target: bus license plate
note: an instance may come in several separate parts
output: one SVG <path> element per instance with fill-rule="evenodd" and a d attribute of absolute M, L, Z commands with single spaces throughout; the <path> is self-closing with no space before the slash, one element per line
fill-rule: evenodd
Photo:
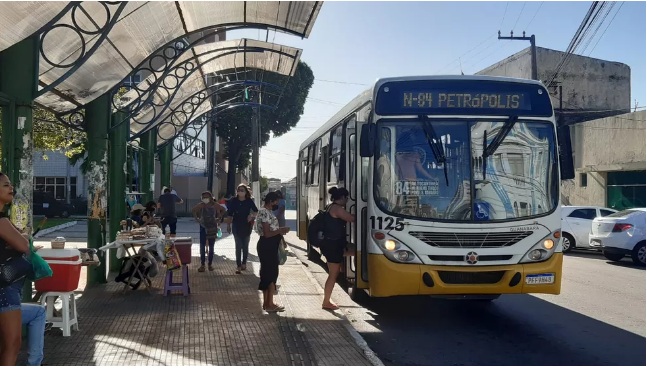
<path fill-rule="evenodd" d="M 526 284 L 532 285 L 541 284 L 553 284 L 554 282 L 554 274 L 550 273 L 546 273 L 548 274 L 531 274 L 526 276 Z"/>

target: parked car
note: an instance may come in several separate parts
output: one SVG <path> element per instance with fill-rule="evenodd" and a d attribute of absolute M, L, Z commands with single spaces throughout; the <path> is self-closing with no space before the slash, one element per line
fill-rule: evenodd
<path fill-rule="evenodd" d="M 33 191 L 33 215 L 43 215 L 49 217 L 57 217 L 68 218 L 74 211 L 74 207 L 60 200 L 57 200 L 51 192 L 47 192 Z"/>
<path fill-rule="evenodd" d="M 611 261 L 619 261 L 625 256 L 630 256 L 635 264 L 645 266 L 645 232 L 646 208 L 634 208 L 621 211 L 610 215 L 606 217 L 597 218 L 593 221 L 589 239 L 589 246 L 602 249 L 604 256 Z"/>
<path fill-rule="evenodd" d="M 589 248 L 589 241 L 588 237 L 591 230 L 592 221 L 597 217 L 602 217 L 607 216 L 616 212 L 616 210 L 612 209 L 595 206 L 562 206 L 561 210 L 562 230 L 562 236 L 563 252 L 567 253 L 576 248 Z"/>

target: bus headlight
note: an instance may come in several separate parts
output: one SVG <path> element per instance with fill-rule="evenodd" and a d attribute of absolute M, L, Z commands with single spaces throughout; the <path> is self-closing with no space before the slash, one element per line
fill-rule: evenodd
<path fill-rule="evenodd" d="M 524 256 L 519 263 L 525 263 L 538 262 L 546 260 L 550 258 L 555 251 L 556 247 L 555 246 L 559 242 L 559 238 L 555 239 L 554 236 L 561 236 L 559 230 L 548 235 L 538 243 L 531 248 Z"/>
<path fill-rule="evenodd" d="M 379 231 L 373 231 L 373 239 L 383 252 L 386 257 L 393 262 L 404 263 L 417 263 L 422 264 L 422 262 L 415 253 L 401 242 L 390 235 Z"/>
<path fill-rule="evenodd" d="M 392 251 L 396 249 L 396 243 L 394 240 L 390 239 L 389 239 L 385 241 L 384 244 L 385 249 L 389 251 Z"/>

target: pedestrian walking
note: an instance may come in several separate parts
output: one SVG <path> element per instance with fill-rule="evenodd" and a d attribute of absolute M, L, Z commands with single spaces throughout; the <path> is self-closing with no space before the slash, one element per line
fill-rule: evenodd
<path fill-rule="evenodd" d="M 165 188 L 163 194 L 159 197 L 158 204 L 158 208 L 161 209 L 161 214 L 162 218 L 161 222 L 162 228 L 163 233 L 166 233 L 166 226 L 169 225 L 170 235 L 171 237 L 175 237 L 176 233 L 177 220 L 176 211 L 176 204 L 182 204 L 183 200 L 175 194 L 172 194 L 170 188 Z"/>
<path fill-rule="evenodd" d="M 264 199 L 264 204 L 258 213 L 255 223 L 255 230 L 260 236 L 257 246 L 257 252 L 260 262 L 260 280 L 258 289 L 263 291 L 263 310 L 270 312 L 284 311 L 284 307 L 274 303 L 273 298 L 279 273 L 279 262 L 278 251 L 283 235 L 290 231 L 288 227 L 280 227 L 277 219 L 272 210 L 273 206 L 277 205 L 279 201 L 279 195 L 275 192 L 269 192 Z"/>
<path fill-rule="evenodd" d="M 208 243 L 208 270 L 213 271 L 214 269 L 212 265 L 214 256 L 214 248 L 219 229 L 219 221 L 225 213 L 225 209 L 220 205 L 214 201 L 213 196 L 210 191 L 206 191 L 201 194 L 201 202 L 194 206 L 192 210 L 193 217 L 200 224 L 200 255 L 201 265 L 198 270 L 200 272 L 205 272 L 205 256 Z"/>
<path fill-rule="evenodd" d="M 237 269 L 235 274 L 241 274 L 241 271 L 246 270 L 246 263 L 248 255 L 250 237 L 252 229 L 253 221 L 256 216 L 258 209 L 251 198 L 251 190 L 244 184 L 240 184 L 237 188 L 237 196 L 232 198 L 227 205 L 227 214 L 229 217 L 228 233 L 233 233 L 235 244 Z"/>

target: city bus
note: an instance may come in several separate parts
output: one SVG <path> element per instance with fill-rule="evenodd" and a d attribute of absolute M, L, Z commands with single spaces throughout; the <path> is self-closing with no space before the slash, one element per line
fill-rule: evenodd
<path fill-rule="evenodd" d="M 379 79 L 372 87 L 355 98 L 301 144 L 297 161 L 297 233 L 306 242 L 308 222 L 330 202 L 327 190 L 334 186 L 347 188 L 350 194 L 347 209 L 357 219 L 347 227 L 347 241 L 354 253 L 343 261 L 342 273 L 352 297 L 369 296 L 430 295 L 491 300 L 503 294 L 539 293 L 560 294 L 563 255 L 561 242 L 560 179 L 574 178 L 572 166 L 560 156 L 554 112 L 548 90 L 538 81 L 503 77 L 475 76 L 423 76 Z M 319 258 L 318 249 L 308 243 L 308 257 Z"/>

